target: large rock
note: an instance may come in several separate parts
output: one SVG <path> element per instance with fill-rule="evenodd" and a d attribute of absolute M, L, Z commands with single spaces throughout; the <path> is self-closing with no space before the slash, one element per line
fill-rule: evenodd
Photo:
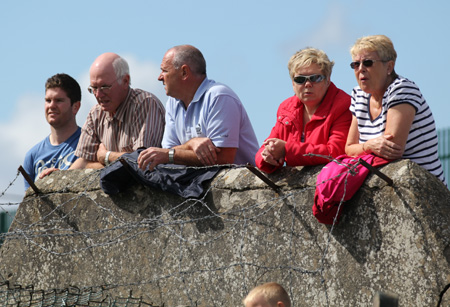
<path fill-rule="evenodd" d="M 5 242 L 0 251 L 0 294 L 24 291 L 30 285 L 34 290 L 97 289 L 97 300 L 121 297 L 142 297 L 142 301 L 159 306 L 240 306 L 241 301 L 252 287 L 265 281 L 276 281 L 286 288 L 295 306 L 371 306 L 374 295 L 380 290 L 398 294 L 400 306 L 436 306 L 441 292 L 450 281 L 450 192 L 439 180 L 412 162 L 404 160 L 384 166 L 380 170 L 393 179 L 395 185 L 389 186 L 377 176 L 371 174 L 351 201 L 344 204 L 344 212 L 338 225 L 331 226 L 318 223 L 311 211 L 317 175 L 322 167 L 286 168 L 268 177 L 282 188 L 278 194 L 245 168 L 224 169 L 213 181 L 206 197 L 200 200 L 188 200 L 136 184 L 126 192 L 113 196 L 106 195 L 99 187 L 99 172 L 91 170 L 58 172 L 36 183 L 43 194 L 35 195 L 30 189 L 20 206 Z M 442 306 L 449 303 L 450 294 L 444 293 Z"/>

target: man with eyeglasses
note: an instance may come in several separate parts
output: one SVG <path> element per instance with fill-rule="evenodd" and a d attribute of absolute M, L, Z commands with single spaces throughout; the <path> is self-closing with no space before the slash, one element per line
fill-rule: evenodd
<path fill-rule="evenodd" d="M 206 62 L 201 52 L 195 47 L 187 45 L 173 47 L 167 51 L 163 58 L 161 66 L 161 73 L 158 79 L 165 85 L 166 94 L 170 97 L 166 105 L 166 126 L 162 143 L 162 148 L 151 147 L 141 152 L 138 158 L 138 164 L 141 169 L 147 168 L 151 171 L 159 164 L 167 163 L 198 166 L 204 165 L 253 163 L 255 154 L 258 148 L 256 137 L 249 118 L 244 107 L 236 94 L 228 87 L 207 78 L 206 71 Z"/>
<path fill-rule="evenodd" d="M 69 169 L 90 168 L 101 168 L 108 165 L 127 152 L 132 152 L 141 147 L 160 147 L 165 124 L 164 113 L 164 107 L 160 101 L 155 95 L 140 89 L 130 88 L 130 77 L 128 64 L 122 57 L 113 53 L 104 53 L 95 60 L 90 69 L 90 84 L 88 91 L 96 97 L 98 104 L 92 108 L 83 127 L 79 143 L 75 154 L 80 158 Z"/>
<path fill-rule="evenodd" d="M 47 80 L 45 86 L 45 117 L 50 126 L 51 131 L 50 135 L 30 149 L 25 156 L 23 167 L 32 180 L 36 180 L 43 177 L 49 170 L 61 169 L 62 170 L 68 169 L 77 158 L 74 153 L 80 137 L 81 129 L 76 122 L 76 115 L 80 107 L 81 101 L 81 90 L 77 81 L 67 74 L 56 74 Z M 25 180 L 25 189 L 29 188 L 29 183 Z"/>

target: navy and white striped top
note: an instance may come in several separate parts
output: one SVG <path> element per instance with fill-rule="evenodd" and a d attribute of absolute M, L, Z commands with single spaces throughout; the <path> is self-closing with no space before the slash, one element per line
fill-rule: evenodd
<path fill-rule="evenodd" d="M 369 108 L 370 95 L 361 90 L 359 86 L 353 89 L 350 110 L 357 119 L 360 137 L 358 142 L 362 143 L 379 136 L 383 135 L 386 127 L 387 113 L 390 108 L 400 104 L 407 103 L 411 105 L 415 108 L 416 112 L 412 125 L 410 129 L 403 157 L 405 159 L 410 159 L 433 174 L 446 184 L 442 166 L 438 156 L 438 140 L 433 116 L 431 110 L 425 100 L 416 84 L 408 79 L 398 76 L 389 86 L 384 95 L 382 103 L 382 110 L 379 116 L 373 120 L 370 119 Z"/>

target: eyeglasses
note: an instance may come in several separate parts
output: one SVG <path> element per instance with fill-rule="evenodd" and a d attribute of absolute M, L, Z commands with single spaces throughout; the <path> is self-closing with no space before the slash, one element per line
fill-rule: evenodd
<path fill-rule="evenodd" d="M 307 82 L 305 81 L 309 81 L 312 83 L 318 83 L 324 80 L 326 76 L 322 75 L 314 74 L 315 75 L 305 76 L 297 76 L 293 78 L 293 81 L 298 84 L 302 85 L 303 84 Z"/>
<path fill-rule="evenodd" d="M 372 66 L 374 62 L 385 62 L 387 61 L 380 60 L 376 60 L 366 59 L 361 62 L 359 61 L 351 62 L 350 65 L 351 68 L 354 69 L 358 68 L 360 65 L 361 64 L 366 67 L 370 67 Z"/>
<path fill-rule="evenodd" d="M 89 86 L 88 88 L 88 92 L 91 94 L 97 94 L 98 91 L 100 91 L 107 95 L 110 91 L 112 87 L 114 84 L 118 79 L 117 79 L 110 85 L 105 85 L 98 88 L 96 87 Z"/>

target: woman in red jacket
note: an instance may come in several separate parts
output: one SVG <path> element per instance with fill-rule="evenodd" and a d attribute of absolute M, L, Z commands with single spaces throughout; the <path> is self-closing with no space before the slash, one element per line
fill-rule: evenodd
<path fill-rule="evenodd" d="M 315 156 L 305 156 L 305 154 L 313 154 L 332 157 L 334 158 L 345 153 L 345 145 L 352 115 L 349 110 L 350 104 L 350 96 L 335 86 L 330 80 L 332 69 L 334 64 L 323 51 L 313 48 L 306 48 L 293 55 L 289 61 L 288 67 L 295 95 L 282 102 L 278 110 L 276 123 L 272 130 L 270 135 L 264 142 L 255 157 L 256 166 L 265 172 L 270 173 L 282 167 L 285 163 L 289 166 L 298 166 L 324 164 L 330 161 L 326 158 Z"/>

